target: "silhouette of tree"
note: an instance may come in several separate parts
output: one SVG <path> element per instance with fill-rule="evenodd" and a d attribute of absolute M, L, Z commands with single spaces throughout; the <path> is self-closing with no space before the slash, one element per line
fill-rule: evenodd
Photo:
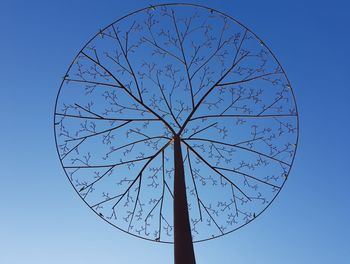
<path fill-rule="evenodd" d="M 174 243 L 174 227 L 182 231 L 179 236 L 187 236 L 191 243 L 218 237 L 238 229 L 253 220 L 269 206 L 284 185 L 293 162 L 298 136 L 298 115 L 291 86 L 280 64 L 266 45 L 252 32 L 240 23 L 218 11 L 194 5 L 175 4 L 154 6 L 137 11 L 117 21 L 103 29 L 87 43 L 74 60 L 64 77 L 56 103 L 55 118 L 55 132 L 58 151 L 62 165 L 72 185 L 86 204 L 104 220 L 127 233 L 150 240 Z"/>

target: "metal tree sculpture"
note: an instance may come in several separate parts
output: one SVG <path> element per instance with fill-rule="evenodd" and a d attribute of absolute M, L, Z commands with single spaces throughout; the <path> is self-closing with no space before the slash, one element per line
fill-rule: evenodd
<path fill-rule="evenodd" d="M 145 8 L 122 18 L 103 29 L 86 44 L 73 61 L 64 78 L 56 101 L 55 118 L 55 131 L 57 148 L 62 165 L 71 183 L 84 202 L 99 216 L 112 225 L 130 234 L 153 241 L 175 243 L 175 263 L 195 263 L 192 243 L 218 237 L 238 229 L 253 220 L 268 207 L 282 188 L 287 178 L 293 162 L 298 136 L 298 115 L 291 86 L 281 66 L 270 50 L 254 33 L 232 18 L 220 12 L 200 6 L 185 4 L 169 4 Z"/>

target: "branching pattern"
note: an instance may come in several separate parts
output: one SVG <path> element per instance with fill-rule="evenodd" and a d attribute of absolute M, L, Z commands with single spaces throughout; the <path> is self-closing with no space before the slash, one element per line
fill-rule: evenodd
<path fill-rule="evenodd" d="M 214 238 L 233 231 L 255 219 L 274 199 L 284 185 L 292 165 L 296 149 L 298 136 L 298 115 L 292 90 L 284 71 L 270 50 L 255 34 L 233 19 L 217 11 L 193 5 L 173 4 L 146 8 L 117 21 L 99 32 L 78 54 L 64 77 L 56 103 L 55 116 L 55 131 L 58 153 L 64 169 L 70 181 L 82 199 L 103 219 L 119 229 L 139 237 L 160 242 L 173 242 L 173 200 L 174 160 L 173 140 L 175 135 L 180 135 L 185 174 L 190 222 L 194 242 Z"/>

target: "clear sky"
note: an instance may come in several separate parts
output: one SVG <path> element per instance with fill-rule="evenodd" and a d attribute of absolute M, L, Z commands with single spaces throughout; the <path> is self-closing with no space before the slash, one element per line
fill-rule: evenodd
<path fill-rule="evenodd" d="M 53 125 L 54 102 L 60 83 L 68 65 L 79 50 L 98 30 L 127 13 L 149 5 L 149 1 L 9 1 L 0 0 L 0 108 L 2 119 L 0 131 L 1 190 L 0 195 L 0 263 L 8 264 L 105 263 L 172 263 L 173 251 L 172 246 L 145 241 L 125 234 L 98 219 L 79 199 L 69 183 L 59 162 L 54 144 Z M 261 264 L 330 263 L 347 264 L 350 258 L 349 250 L 350 236 L 349 154 L 350 142 L 348 138 L 350 109 L 349 105 L 350 95 L 347 78 L 350 67 L 348 48 L 350 44 L 350 20 L 348 13 L 350 6 L 346 1 L 223 1 L 188 1 L 218 9 L 232 16 L 257 33 L 274 52 L 285 69 L 294 89 L 300 114 L 300 141 L 295 162 L 286 185 L 277 199 L 261 217 L 240 230 L 218 239 L 194 245 L 198 264 L 215 263 Z"/>

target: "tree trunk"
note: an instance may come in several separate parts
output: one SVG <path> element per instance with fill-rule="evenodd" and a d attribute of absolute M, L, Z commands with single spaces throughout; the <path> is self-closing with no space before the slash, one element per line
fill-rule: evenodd
<path fill-rule="evenodd" d="M 195 258 L 192 240 L 189 217 L 186 193 L 186 189 L 184 169 L 183 159 L 181 149 L 181 144 L 179 136 L 175 136 L 174 141 L 174 250 L 175 264 L 195 264 Z"/>

